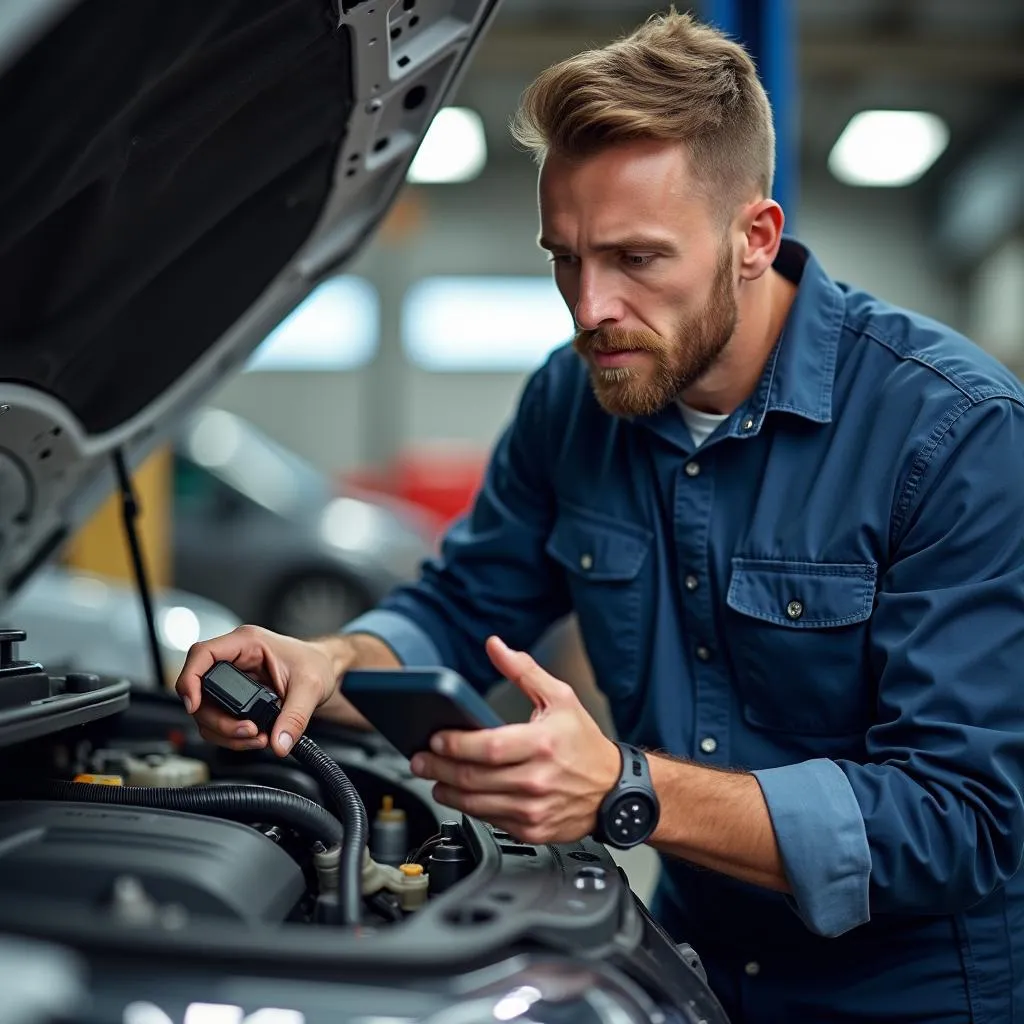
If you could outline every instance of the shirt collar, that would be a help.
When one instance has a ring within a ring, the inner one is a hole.
[[[844,303],[841,291],[807,247],[791,239],[783,238],[773,268],[798,287],[780,338],[772,352],[757,388],[746,405],[747,415],[761,421],[767,412],[778,411],[788,412],[818,423],[830,423],[832,416],[832,395],[838,348],[844,317]]]
[[[842,292],[807,247],[786,236],[782,241],[773,268],[798,287],[780,338],[773,348],[754,392],[730,417],[723,429],[726,437],[756,436],[769,412],[787,412],[818,423],[830,423],[832,416],[832,395],[839,341],[844,317],[844,302]],[[635,419],[675,443],[693,447],[676,405],[672,403],[669,408],[653,416]]]

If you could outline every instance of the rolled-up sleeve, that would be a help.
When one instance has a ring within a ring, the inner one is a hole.
[[[1015,402],[1001,398],[973,403],[965,399],[933,433],[913,461],[894,513],[891,560],[881,579],[869,635],[871,670],[877,682],[875,721],[867,732],[865,761],[814,761],[756,773],[765,794],[798,913],[814,931],[833,936],[879,913],[939,914],[960,912],[987,897],[1017,871],[1024,849],[1024,481],[1024,410]]]
[[[414,621],[400,613],[381,608],[374,608],[351,622],[343,629],[342,633],[358,633],[374,636],[386,644],[404,667],[430,667],[442,664],[441,657],[436,646],[428,634]]]
[[[562,576],[555,571],[544,550],[555,513],[550,468],[552,427],[548,394],[552,365],[550,361],[533,375],[525,387],[515,416],[494,447],[480,490],[469,513],[447,530],[438,557],[427,562],[418,581],[393,590],[375,609],[347,624],[345,633],[368,632],[388,644],[404,664],[444,664],[483,690],[496,680],[496,673],[484,650],[486,638],[495,633],[513,648],[530,649],[547,627],[570,611],[570,599]]]
[[[848,778],[834,760],[816,759],[807,762],[752,772],[761,786],[792,890],[791,905],[811,931],[824,936],[836,936],[870,920],[869,885],[871,856],[863,814]]]

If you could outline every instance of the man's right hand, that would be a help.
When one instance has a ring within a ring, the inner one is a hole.
[[[320,707],[337,698],[338,681],[345,671],[358,664],[368,667],[398,665],[397,660],[380,640],[370,637],[334,636],[315,641],[305,641],[274,633],[261,627],[244,625],[222,636],[195,644],[189,652],[175,686],[176,691],[190,714],[194,715],[202,736],[210,742],[236,750],[261,749],[267,745],[268,737],[259,733],[254,723],[237,720],[201,701],[201,677],[217,661],[226,661],[275,689],[283,697],[282,709],[270,738],[271,747],[278,756],[285,756],[305,730],[313,713]]]

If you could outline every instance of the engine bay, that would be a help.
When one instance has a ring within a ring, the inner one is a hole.
[[[83,806],[66,802],[25,800],[0,804],[0,900],[14,894],[58,898],[77,913],[100,907],[119,919],[144,922],[173,921],[176,915],[202,915],[247,922],[281,921],[292,912],[306,888],[299,863],[272,843],[262,842],[258,830],[231,822],[188,816],[179,812],[118,806]]]
[[[5,706],[0,713],[0,754],[6,780],[0,789],[0,900],[57,900],[80,916],[180,928],[185,921],[211,919],[251,925],[340,924],[338,904],[347,894],[339,864],[347,830],[331,806],[332,779],[267,751],[235,753],[206,744],[172,696],[154,691],[128,696],[123,683],[81,673],[50,677],[40,665],[18,661],[15,647],[24,634],[9,632],[1,636],[0,678]],[[399,924],[478,867],[462,822],[433,803],[399,757],[377,738],[328,727],[319,737],[337,756],[349,758],[362,786],[354,799],[366,824],[359,874],[359,924],[370,928]],[[490,838],[506,851],[522,847],[505,833],[491,831]],[[307,740],[335,773],[338,760]]]
[[[325,807],[315,779],[270,757],[250,758],[200,748],[179,754],[174,744],[189,745],[181,735],[160,742],[82,738],[72,747],[55,746],[56,762],[48,767],[46,778],[20,776],[17,783],[4,787],[0,808],[0,898],[57,899],[77,913],[170,928],[192,919],[215,919],[248,925],[338,923],[339,862],[346,831]],[[359,924],[375,926],[400,922],[469,873],[475,865],[458,819],[436,820],[426,805],[416,805],[411,833],[406,807],[417,799],[395,786],[400,795],[382,795],[358,879],[363,906]]]
[[[57,676],[17,658],[18,632],[0,637],[0,936],[47,943],[85,958],[91,980],[87,997],[110,1011],[70,1020],[147,1024],[187,1021],[189,1005],[223,1005],[216,993],[246,976],[278,993],[272,1006],[305,1004],[307,990],[293,988],[297,977],[343,986],[344,1001],[331,1003],[334,1021],[338,1005],[372,1007],[378,1016],[413,1001],[407,1020],[428,1019],[424,1006],[483,1005],[485,1020],[510,990],[589,1009],[577,1020],[725,1022],[691,947],[675,945],[651,918],[604,846],[588,838],[572,844],[536,846],[435,803],[431,789],[381,737],[318,721],[307,733],[323,763],[318,767],[265,750],[233,752],[206,743],[176,697],[161,691],[131,692],[126,681],[79,674]],[[332,772],[340,772],[350,784],[365,823],[354,892],[344,852],[353,835],[351,808],[342,816]],[[153,1007],[164,978],[174,976],[176,994],[161,996],[160,1013],[132,1017],[131,1007]],[[307,1005],[301,1018],[317,1018]]]

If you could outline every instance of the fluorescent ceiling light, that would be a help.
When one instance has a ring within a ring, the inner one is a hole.
[[[245,367],[246,371],[321,370],[352,370],[368,364],[376,354],[379,338],[379,298],[375,289],[368,281],[355,276],[343,275],[321,283],[270,333],[251,356]]]
[[[406,294],[402,318],[403,346],[412,363],[430,371],[467,372],[520,372],[534,369],[553,349],[573,337],[573,320],[551,277],[429,277],[416,282]]]
[[[828,160],[829,169],[836,178],[847,184],[859,186],[900,186],[909,184],[921,177],[945,149],[949,138],[949,131],[944,120],[929,112],[898,110],[868,110],[853,116],[834,145]]]
[[[467,108],[447,107],[438,111],[427,132],[408,173],[408,181],[416,183],[451,183],[471,180],[479,175],[486,163],[486,142],[482,120],[476,112]]]

